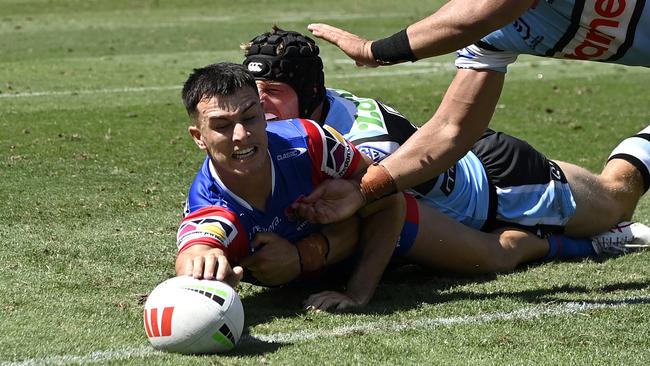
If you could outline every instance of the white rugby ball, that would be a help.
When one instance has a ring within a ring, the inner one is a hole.
[[[203,354],[224,352],[232,349],[240,339],[243,330],[244,320],[244,313],[241,299],[235,290],[227,284],[220,281],[198,280],[188,276],[179,276],[167,280],[158,285],[147,298],[144,309],[144,328],[149,340],[154,348],[162,351],[186,354]]]

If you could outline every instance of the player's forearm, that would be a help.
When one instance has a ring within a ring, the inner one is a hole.
[[[403,225],[406,209],[403,194],[395,194],[374,203],[362,216],[367,216],[361,219],[361,234],[359,242],[360,256],[359,262],[348,283],[346,294],[362,305],[367,303],[373,295],[387,265],[393,253]]]
[[[503,86],[504,74],[492,71],[459,70],[433,117],[426,123],[395,152],[380,163],[389,171],[398,190],[409,188],[440,175],[465,155],[487,127],[493,114]]]
[[[433,14],[422,20],[409,26],[407,30],[410,46],[416,58],[420,59],[449,53],[473,43],[493,31],[513,21],[533,4],[535,0],[451,0]]]

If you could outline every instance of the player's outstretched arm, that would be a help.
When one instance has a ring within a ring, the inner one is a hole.
[[[500,96],[504,81],[504,74],[496,71],[459,69],[434,116],[427,122],[400,147],[396,151],[381,162],[391,175],[398,190],[404,190],[431,179],[443,173],[470,150],[471,146],[478,140],[490,122]]]
[[[225,282],[234,287],[238,285],[243,276],[243,269],[239,265],[232,268],[223,250],[219,248],[215,248],[208,245],[199,244],[195,244],[177,255],[175,268],[177,275],[189,275],[199,279],[216,280]]]
[[[359,261],[348,283],[345,293],[333,291],[327,291],[311,295],[305,302],[306,308],[310,310],[320,310],[325,311],[329,310],[344,311],[362,307],[366,305],[372,297],[394,250],[404,222],[405,212],[405,202],[402,194],[395,194],[387,197],[359,211],[362,217],[361,226],[361,235],[359,241]]]
[[[419,59],[436,56],[453,52],[475,42],[484,36],[512,22],[534,4],[538,0],[451,0],[431,15],[409,26],[407,30],[411,47],[415,55]]]
[[[415,59],[421,59],[449,53],[466,46],[474,42],[493,31],[513,21],[527,9],[532,6],[536,0],[451,0],[431,15],[407,27],[408,42]],[[400,49],[394,45],[399,45],[403,39],[396,35],[380,40],[372,42],[356,35],[329,25],[316,23],[308,26],[313,35],[323,39],[337,46],[347,55],[355,61],[358,66],[374,66],[391,64],[408,60],[403,58],[398,60],[388,59],[374,51],[385,49],[390,53],[394,49]]]
[[[354,60],[357,66],[364,66],[375,67],[380,65],[375,60],[370,49],[371,41],[362,38],[356,35],[327,24],[315,23],[309,25],[308,29],[315,36],[323,39],[337,46],[349,57]]]

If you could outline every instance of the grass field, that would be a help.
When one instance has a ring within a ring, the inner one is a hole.
[[[142,325],[142,295],[173,274],[176,231],[185,194],[203,157],[186,132],[188,121],[180,100],[180,86],[192,68],[218,61],[242,61],[238,45],[275,24],[303,31],[309,22],[330,22],[372,38],[391,33],[426,15],[443,2],[415,0],[308,1],[0,0],[0,263],[0,365],[124,364],[129,365],[264,364],[638,364],[650,362],[650,251],[621,257],[537,265],[509,274],[476,278],[457,278],[406,268],[389,272],[365,312],[352,314],[306,314],[299,305],[311,290],[267,289],[247,285],[241,286],[248,334],[231,354],[198,358],[165,354],[151,350]],[[574,162],[598,172],[616,142],[648,125],[648,89],[650,74],[647,69],[522,57],[509,71],[506,86],[492,126],[528,140],[552,158]],[[433,113],[454,73],[451,55],[382,69],[357,69],[337,49],[321,43],[328,85],[389,102],[417,123],[423,123]],[[636,220],[650,223],[650,207],[646,198],[639,205]]]

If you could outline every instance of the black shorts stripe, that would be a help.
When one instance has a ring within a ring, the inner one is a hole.
[[[401,145],[405,143],[418,129],[408,120],[401,115],[397,115],[388,111],[381,102],[377,101],[377,105],[379,106],[382,116],[383,116],[385,125],[390,136],[397,142]]]
[[[650,187],[650,173],[648,169],[644,163],[639,159],[631,155],[622,153],[620,154],[616,154],[611,156],[608,161],[615,159],[621,159],[626,161],[633,165],[641,174],[643,179],[644,188],[644,192],[647,192]]]
[[[571,23],[564,35],[560,39],[551,49],[547,50],[546,55],[547,56],[551,57],[555,55],[555,53],[563,49],[574,37],[580,27],[580,21],[583,10],[584,10],[585,0],[576,0],[572,12],[571,19]]]
[[[482,162],[489,178],[496,187],[511,187],[538,184],[546,184],[552,179],[567,182],[561,170],[542,154],[526,142],[506,134],[488,129],[474,145],[472,150]]]
[[[633,13],[628,26],[625,42],[620,46],[616,54],[604,61],[614,61],[620,59],[627,52],[634,42],[634,38],[637,26],[644,8],[645,4],[645,0],[637,0],[636,6]]]

